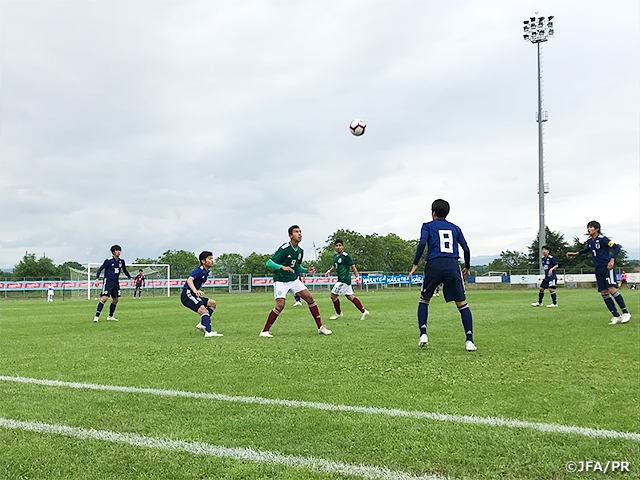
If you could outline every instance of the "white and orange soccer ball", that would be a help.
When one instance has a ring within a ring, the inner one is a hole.
[[[366,129],[366,125],[365,121],[360,118],[355,118],[350,124],[349,128],[351,133],[355,136],[360,136],[364,134]]]

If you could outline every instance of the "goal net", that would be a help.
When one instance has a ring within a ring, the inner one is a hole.
[[[144,276],[144,285],[141,290],[141,297],[170,297],[170,264],[128,264],[127,269],[132,278],[130,280],[121,273],[120,280],[121,297],[132,297],[135,291],[135,279],[141,269]],[[71,297],[93,299],[98,299],[100,295],[104,279],[104,273],[101,274],[100,288],[95,286],[96,273],[102,264],[102,263],[88,263],[83,270],[70,268],[70,281],[77,286],[71,290]]]

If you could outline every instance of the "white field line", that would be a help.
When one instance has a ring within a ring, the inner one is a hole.
[[[458,423],[529,429],[550,433],[573,434],[589,437],[618,439],[640,441],[640,433],[590,428],[548,423],[534,422],[506,419],[498,417],[481,417],[466,415],[443,414],[434,412],[414,411],[374,407],[365,407],[281,399],[273,399],[258,397],[235,396],[213,393],[202,393],[170,390],[70,382],[14,376],[0,376],[0,381],[13,382],[48,386],[142,394],[148,394],[160,396],[182,397],[241,403],[284,406],[288,407],[307,408],[329,411],[338,411],[411,418],[425,419]]]
[[[174,451],[187,452],[191,454],[230,459],[282,465],[327,473],[337,473],[356,476],[366,479],[395,480],[450,480],[450,477],[431,475],[416,476],[407,472],[391,470],[385,467],[349,464],[310,456],[303,457],[283,454],[275,452],[245,448],[233,448],[212,445],[207,443],[149,437],[132,433],[123,433],[112,431],[89,429],[60,425],[0,418],[0,427],[10,429],[48,434],[54,434],[86,440],[97,440],[142,447]]]

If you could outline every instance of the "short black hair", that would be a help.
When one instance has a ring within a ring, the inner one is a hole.
[[[545,250],[550,251],[550,249],[547,245],[543,245],[541,248],[541,250]]]
[[[344,245],[344,242],[340,239],[336,239],[334,242],[334,246],[338,244],[340,244]]]
[[[202,251],[199,255],[199,260],[201,263],[205,261],[209,256],[213,256],[213,253],[210,251]]]
[[[450,207],[449,203],[445,200],[441,199],[436,199],[432,204],[431,208],[433,212],[435,212],[438,218],[446,218],[450,211]]]
[[[588,221],[587,227],[592,227],[598,230],[599,234],[600,233],[601,227],[600,223],[594,220],[589,222]]]
[[[117,250],[123,251],[122,250],[122,248],[118,245],[117,244],[112,246],[111,247],[110,249],[111,253],[112,253]]]
[[[288,232],[289,236],[291,236],[293,232],[294,229],[299,229],[301,228],[297,225],[293,225],[288,228]]]
[[[141,269],[139,269],[139,272],[143,272],[143,270]]]

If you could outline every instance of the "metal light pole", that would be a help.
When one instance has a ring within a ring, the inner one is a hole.
[[[539,247],[538,245],[540,275],[544,275],[544,269],[542,265],[542,259],[541,248],[546,244],[545,219],[545,202],[544,195],[549,192],[548,185],[544,183],[544,156],[543,133],[543,122],[547,122],[547,112],[542,110],[542,85],[541,62],[541,49],[540,44],[547,41],[549,37],[554,36],[553,16],[546,17],[534,17],[524,21],[524,40],[533,43],[537,45],[538,86],[538,111],[536,116],[536,120],[538,124],[538,147],[539,151],[538,168],[539,226]]]

